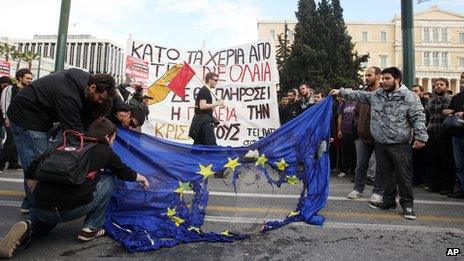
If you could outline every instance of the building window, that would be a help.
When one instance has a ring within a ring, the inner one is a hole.
[[[458,58],[459,62],[459,67],[464,67],[464,58],[460,57],[462,58]]]
[[[430,66],[430,52],[424,52],[423,55],[423,65],[426,66]]]
[[[443,67],[447,67],[448,65],[448,52],[444,52],[441,54],[442,58],[441,56],[442,60],[442,65]]]
[[[464,32],[460,32],[458,35],[458,42],[460,43],[464,43]]]
[[[55,57],[55,43],[51,43],[50,52],[50,58],[54,59]]]
[[[270,35],[273,41],[274,40],[275,42],[276,38],[276,30],[274,29],[270,29]]]
[[[448,29],[446,28],[442,28],[442,37],[441,41],[446,43],[447,41],[448,43]]]
[[[362,42],[367,42],[368,40],[368,32],[367,31],[363,31],[362,34]]]
[[[387,40],[387,35],[385,31],[381,31],[380,34],[380,41],[382,42],[386,42]]]
[[[439,52],[433,52],[432,55],[432,66],[438,66],[439,64]]]
[[[433,28],[433,42],[436,42],[434,43],[438,42],[439,38],[439,28]]]
[[[287,32],[288,36],[288,40],[290,41],[294,41],[294,31],[292,30],[288,30]]]
[[[430,42],[430,28],[424,28],[424,36],[423,41],[426,42]]]
[[[87,62],[88,64],[88,43],[84,43],[83,56],[83,67],[84,69],[88,69]]]
[[[387,66],[387,57],[389,57],[385,55],[381,55],[380,57],[379,55],[380,61],[380,67],[382,68],[386,68]]]

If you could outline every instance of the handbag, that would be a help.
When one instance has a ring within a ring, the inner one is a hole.
[[[447,116],[443,122],[442,126],[445,132],[446,133],[453,136],[458,136],[464,135],[464,119],[460,116],[456,114],[451,115]]]

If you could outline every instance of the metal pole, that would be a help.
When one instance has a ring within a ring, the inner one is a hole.
[[[41,63],[41,57],[39,57],[38,62],[37,77],[38,80],[40,77]]]
[[[65,51],[67,39],[67,35],[69,19],[71,0],[62,0],[61,3],[61,9],[59,25],[57,41],[57,51],[55,63],[55,71],[63,70],[64,68]]]
[[[414,27],[413,16],[413,0],[401,0],[401,24],[402,30],[403,68],[403,84],[410,88],[415,84],[415,61],[414,40],[414,36],[413,31]]]

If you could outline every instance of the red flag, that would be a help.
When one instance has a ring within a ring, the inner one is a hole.
[[[184,64],[180,70],[177,74],[170,82],[167,86],[169,88],[177,95],[183,98],[185,97],[185,87],[195,74],[194,70],[186,63],[184,61]]]

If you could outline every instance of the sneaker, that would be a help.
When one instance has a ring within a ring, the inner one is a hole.
[[[97,229],[83,228],[79,233],[77,238],[82,241],[88,242],[97,238],[105,235],[105,230],[103,229]]]
[[[337,176],[341,178],[341,177],[345,177],[347,175],[343,172],[340,172]]]
[[[413,207],[403,207],[403,209],[404,217],[409,220],[415,220],[416,218],[415,211],[414,213]]]
[[[13,255],[17,247],[25,242],[29,239],[31,225],[30,221],[26,220],[28,221],[23,221],[16,223],[0,241],[0,258],[11,258]]]
[[[447,195],[448,198],[455,198],[464,199],[464,191],[457,191],[459,192],[452,193]]]
[[[357,199],[362,198],[363,194],[355,190],[354,190],[348,194],[347,198],[350,199]]]
[[[438,193],[441,195],[447,195],[453,193],[451,190],[442,190]]]
[[[384,198],[380,195],[375,193],[373,193],[370,198],[369,201],[371,203],[381,203],[383,199]]]
[[[423,189],[425,190],[432,193],[435,193],[440,191],[439,189],[429,186],[427,186]]]
[[[380,203],[369,203],[369,206],[370,208],[378,210],[378,209],[383,210],[396,210],[397,208],[396,202],[394,203],[389,203],[389,204],[382,202],[378,202]]]

